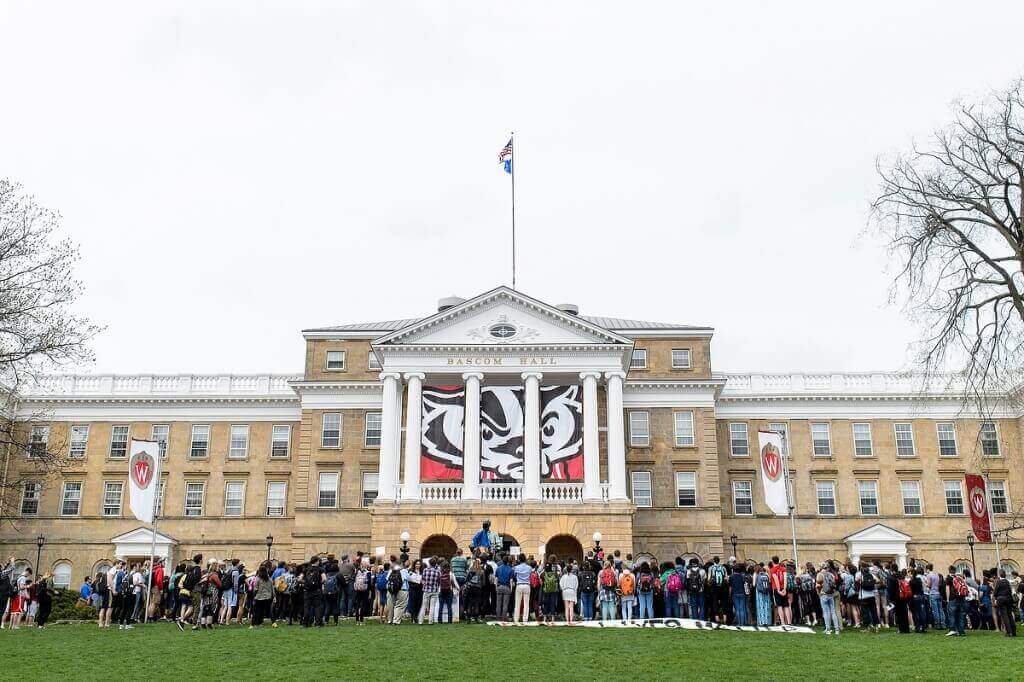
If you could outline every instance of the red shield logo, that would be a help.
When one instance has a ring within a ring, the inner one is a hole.
[[[133,480],[139,489],[146,489],[152,480],[155,469],[155,462],[152,456],[145,452],[139,452],[132,456],[129,466],[130,474]]]
[[[974,516],[981,517],[985,516],[987,510],[987,506],[984,493],[980,487],[973,487],[970,492],[970,501],[972,513]]]
[[[768,443],[761,449],[761,460],[763,471],[770,481],[774,482],[778,481],[783,472],[783,466],[782,459],[778,450],[774,444]]]

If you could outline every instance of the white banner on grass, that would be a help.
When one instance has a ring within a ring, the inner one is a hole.
[[[577,621],[571,627],[606,628],[663,628],[693,630],[714,630],[752,632],[793,633],[800,634],[814,634],[815,630],[806,626],[744,626],[726,625],[713,622],[692,619],[676,618],[657,618],[651,619],[627,621],[623,620],[599,621]],[[501,622],[493,621],[493,625],[508,627],[520,627],[524,625],[508,622]],[[551,626],[570,626],[564,622],[556,622],[544,625]],[[534,621],[524,624],[528,626],[541,626],[539,622]]]

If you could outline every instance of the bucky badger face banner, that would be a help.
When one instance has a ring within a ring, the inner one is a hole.
[[[463,457],[465,398],[465,389],[461,386],[424,386],[422,390],[422,427],[420,472],[422,480],[426,482],[451,481],[463,481]]]
[[[523,481],[524,435],[524,392],[523,387],[498,386],[482,388],[481,393],[480,420],[481,448],[481,480],[500,482]]]
[[[541,430],[541,469],[542,479],[557,481],[583,481],[583,455],[582,386],[576,385],[542,387],[540,396],[541,408],[540,422]]]

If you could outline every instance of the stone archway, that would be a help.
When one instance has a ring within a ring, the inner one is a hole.
[[[567,534],[560,534],[552,537],[548,540],[545,546],[547,556],[556,555],[559,560],[563,561],[569,558],[573,558],[582,563],[584,553],[582,545],[575,536]]]
[[[420,550],[420,558],[427,558],[435,556],[450,560],[456,553],[458,549],[458,545],[454,539],[447,535],[440,534],[436,534],[427,538],[422,544]]]
[[[508,553],[512,547],[519,547],[522,552],[522,547],[518,539],[509,534],[501,534],[502,542],[501,552]]]

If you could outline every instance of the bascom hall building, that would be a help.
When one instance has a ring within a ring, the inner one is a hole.
[[[59,584],[75,583],[118,558],[147,560],[154,535],[128,510],[128,438],[158,440],[162,457],[155,553],[175,563],[200,551],[208,558],[239,558],[252,568],[266,556],[300,562],[314,553],[398,553],[406,531],[411,555],[451,555],[489,519],[505,546],[579,557],[599,535],[602,547],[662,561],[682,556],[792,557],[789,517],[775,517],[763,503],[757,431],[780,431],[794,489],[800,561],[848,558],[971,564],[963,474],[987,465],[997,528],[1012,516],[1012,494],[1023,489],[1021,415],[1011,410],[982,419],[966,412],[956,388],[921,391],[915,378],[895,373],[719,373],[711,367],[713,328],[589,315],[570,304],[552,305],[503,286],[470,299],[450,298],[415,318],[306,329],[303,375],[53,375],[24,398],[19,409],[34,442],[68,454],[59,476],[35,481],[31,455],[6,456],[4,482],[19,481],[20,495],[10,496],[0,537],[5,555],[53,571]],[[1001,558],[1016,570],[1024,557],[1020,543],[1011,541]],[[992,544],[974,547],[980,566],[995,565]]]

